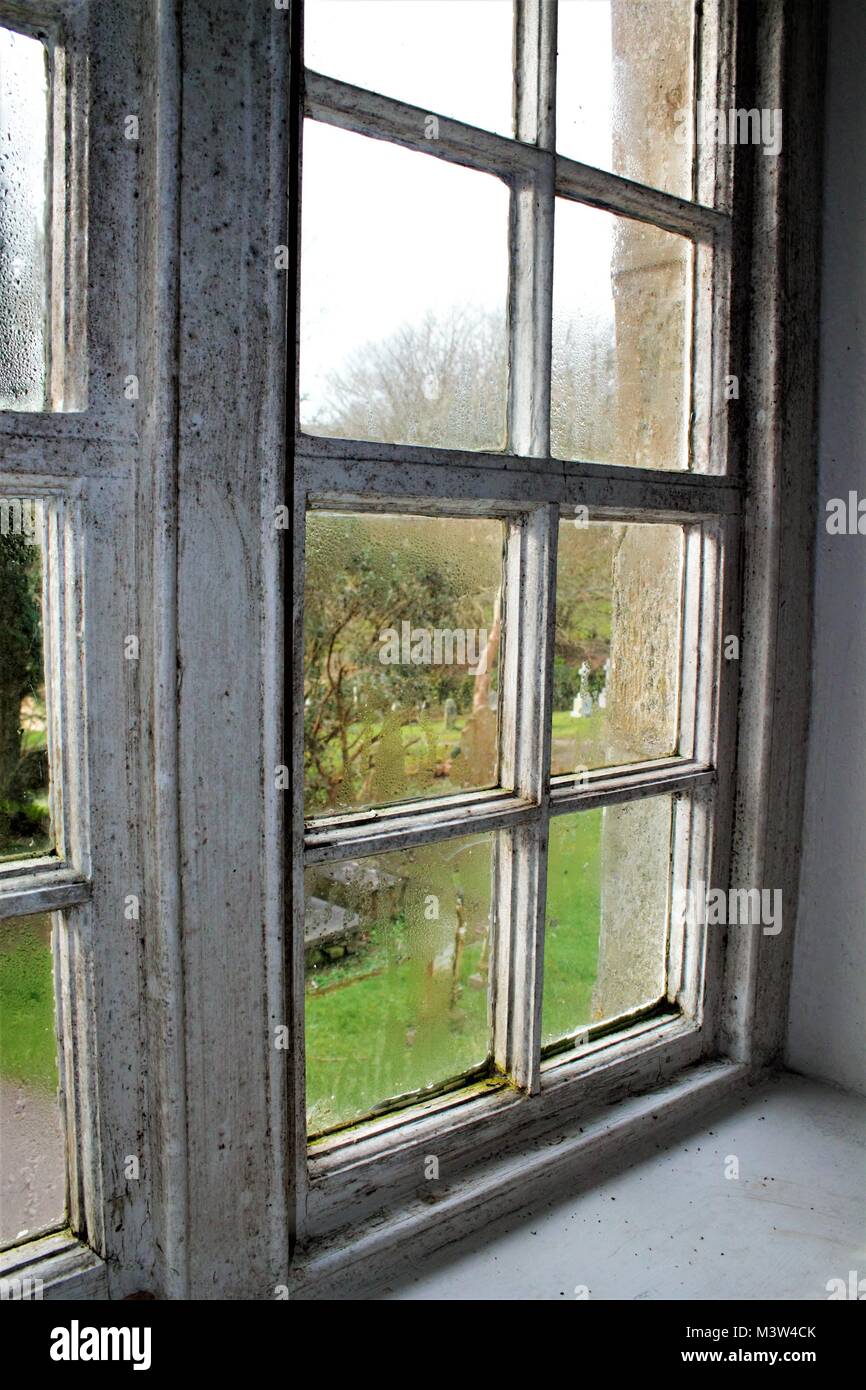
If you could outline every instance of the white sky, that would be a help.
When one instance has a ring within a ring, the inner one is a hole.
[[[301,389],[313,411],[323,402],[325,375],[365,342],[377,340],[432,310],[441,315],[468,305],[505,310],[508,191],[499,179],[307,120],[304,134]],[[511,134],[512,0],[308,0],[305,13],[305,62],[310,68],[504,134]],[[609,0],[562,0],[559,19],[558,149],[590,163],[610,168],[612,85]],[[603,317],[611,314],[609,270],[611,217],[586,210],[578,244],[557,244],[556,295],[558,317],[575,312]]]

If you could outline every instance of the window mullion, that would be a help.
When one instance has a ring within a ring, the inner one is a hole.
[[[509,315],[509,451],[525,457],[549,457],[550,353],[552,323],[554,190],[556,7],[541,0],[517,0],[515,30],[515,121],[517,138],[547,151],[550,157],[530,171],[514,173],[511,201]]]
[[[541,991],[546,874],[554,583],[557,524],[557,506],[543,504],[510,528],[507,549],[507,627],[502,716],[503,775],[518,794],[531,800],[538,807],[535,819],[504,836],[497,872],[497,952],[493,1018],[495,1064],[530,1093],[539,1088]],[[531,458],[549,457],[554,205],[556,6],[541,0],[518,0],[515,9],[515,131],[517,138],[548,153],[528,175],[517,171],[512,184],[510,240],[509,331],[509,451]]]
[[[697,204],[561,155],[556,160],[556,196],[603,209],[617,215],[645,222],[674,234],[687,236],[708,244],[729,245],[731,238],[731,221],[729,215],[722,210]]]
[[[304,113],[307,117],[338,128],[398,145],[410,150],[505,178],[517,167],[528,170],[540,162],[538,152],[532,144],[518,145],[513,139],[459,120],[307,69],[305,73]],[[431,122],[435,122],[435,136],[431,132]]]
[[[498,1068],[510,1074],[518,1085],[533,1093],[538,1088],[540,1056],[540,1013],[546,878],[546,851],[549,808],[550,722],[553,650],[554,588],[557,535],[557,508],[553,504],[534,509],[527,518],[509,528],[506,587],[507,636],[503,677],[502,749],[503,777],[519,796],[535,804],[535,815],[503,837],[497,877],[497,956],[494,1004],[494,1059]]]

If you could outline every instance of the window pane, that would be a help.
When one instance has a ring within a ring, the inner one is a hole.
[[[658,469],[688,468],[688,443],[692,243],[685,238],[571,201],[557,199],[555,217],[551,430],[551,447],[554,457]]]
[[[32,499],[0,497],[0,860],[38,856],[50,852],[54,844],[50,820],[46,700],[42,632],[42,504]]]
[[[487,1062],[490,1051],[487,980],[491,951],[493,836],[486,834],[340,864],[309,867],[305,875],[307,1109],[309,1130],[314,1135],[355,1120],[412,1093],[433,1090]]]
[[[0,27],[0,410],[44,410],[46,406],[46,355],[47,265],[46,198],[48,120],[48,81],[46,48],[37,40]]]
[[[305,64],[314,70],[390,96],[427,110],[508,135],[512,134],[512,43],[513,21],[511,0],[413,0],[409,3],[396,3],[392,0],[306,0],[304,24]]]
[[[65,1169],[58,1089],[50,914],[0,921],[0,1245],[61,1223],[65,1206]]]
[[[505,447],[507,245],[508,195],[504,184],[496,178],[307,120],[304,147],[301,318],[301,427],[310,434],[493,451]]]
[[[561,154],[685,198],[691,198],[693,142],[692,129],[693,85],[693,0],[560,0],[558,22],[557,147]]]
[[[683,533],[677,525],[582,523],[579,518],[560,521],[558,550],[551,769],[553,775],[579,774],[586,770],[668,756],[676,753],[680,654]]]
[[[545,1046],[662,1000],[665,992],[672,807],[670,796],[553,817],[550,827],[542,1021],[542,1041]]]
[[[307,815],[329,813],[496,785],[498,775],[497,714],[501,630],[503,525],[492,520],[311,512],[308,516],[305,594],[305,801]]]

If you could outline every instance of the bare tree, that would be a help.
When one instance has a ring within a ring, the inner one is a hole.
[[[468,309],[440,318],[430,313],[417,322],[406,324],[384,339],[354,351],[343,366],[327,376],[326,400],[316,415],[313,432],[344,437],[469,449],[502,449],[505,442],[505,390],[506,362],[504,326],[500,315]]]
[[[312,548],[308,556],[306,683],[306,750],[308,791],[324,806],[372,796],[386,768],[395,787],[402,781],[404,749],[393,704],[409,707],[429,697],[429,687],[412,670],[375,668],[375,682],[367,670],[375,634],[398,614],[432,622],[447,609],[458,613],[465,604],[446,563],[447,543],[434,564],[422,569],[411,557],[395,553],[388,568],[374,562],[375,526],[371,518],[348,529],[343,522],[339,543]],[[467,308],[440,318],[432,314],[356,351],[326,379],[325,398],[316,415],[313,432],[339,437],[467,449],[504,449],[508,334],[502,315]],[[558,369],[553,378],[553,408],[567,456],[603,454],[613,414],[598,407],[610,387],[612,345],[592,319],[579,316],[556,324]],[[555,641],[560,678],[576,680],[581,659],[600,666],[609,645],[611,540],[607,533],[584,532],[562,590]],[[439,696],[468,700],[468,722],[460,738],[459,768],[471,779],[473,765],[487,764],[495,729],[490,682],[500,643],[500,590],[483,666],[470,693],[455,672],[442,679]],[[450,762],[417,775],[422,783],[437,775],[459,775]]]

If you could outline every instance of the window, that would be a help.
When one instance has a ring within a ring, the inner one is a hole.
[[[0,28],[0,140],[3,148],[2,259],[0,278],[4,332],[3,376],[0,386],[0,401],[4,408],[40,409],[46,396],[48,339],[46,310],[48,297],[48,260],[46,198],[48,186],[48,140],[49,118],[47,52],[39,39]]]
[[[62,977],[68,969],[68,914],[90,896],[84,873],[86,829],[76,797],[76,778],[70,764],[81,741],[74,650],[68,623],[74,620],[74,536],[76,507],[57,496],[16,497],[0,487],[0,606],[2,610],[2,677],[0,681],[0,1025],[0,1245],[7,1246],[64,1224],[68,1209],[66,1158],[62,1109],[67,1090],[64,1061],[72,1067],[71,1037],[62,1026]],[[66,1046],[58,1059],[57,1036]]]
[[[0,1106],[0,1245],[60,1221],[65,1214],[65,1173],[58,1101],[51,919],[46,913],[0,918]],[[45,860],[55,848],[49,789],[48,715],[43,647],[43,533],[46,522],[41,500],[0,497],[0,595],[2,599],[3,656],[0,707],[2,762],[0,766],[0,868],[17,861]]]
[[[123,381],[136,380],[135,185],[116,169],[129,155],[122,128],[117,142],[100,136],[90,108],[120,110],[134,88],[124,59],[96,68],[88,7],[49,1],[39,7],[0,4],[0,360],[0,1108],[0,1248],[4,1298],[7,1274],[73,1271],[105,1292],[106,1206],[135,1206],[137,1189],[105,1134],[124,1135],[123,1150],[144,1169],[139,1108],[138,922],[142,880],[129,808],[139,803],[135,708],[142,634],[131,589],[145,550],[134,545],[137,429]],[[122,1054],[131,1092],[112,1083],[112,1067]],[[123,98],[109,99],[105,83],[120,82]]]
[[[366,1142],[385,1159],[391,1131],[467,1107],[483,1121],[500,1098],[580,1084],[594,1065],[665,1045],[685,1063],[706,1047],[707,982],[718,967],[715,949],[680,909],[685,894],[716,873],[729,796],[718,794],[720,722],[729,718],[733,693],[720,656],[735,561],[739,493],[730,474],[723,397],[730,347],[726,324],[731,226],[725,164],[691,138],[694,102],[710,80],[724,19],[715,6],[600,3],[440,5],[434,27],[424,5],[391,24],[389,5],[309,0],[306,9],[299,299],[300,367],[295,450],[297,651],[295,813],[304,848],[295,858],[295,1005],[307,1045],[300,1075],[314,1181]],[[504,23],[512,33],[513,125],[501,116]],[[459,56],[425,86],[427,38]]]
[[[87,825],[83,815],[79,755],[83,751],[78,650],[81,510],[74,479],[62,484],[44,463],[22,470],[13,442],[6,438],[0,490],[0,1011],[0,1249],[66,1226],[76,1215],[77,1154],[68,1164],[66,1140],[75,1134],[76,1061],[74,1039],[64,1003],[70,999],[71,936],[80,929],[87,899]],[[82,342],[67,353],[66,333],[80,328],[78,252],[66,253],[72,201],[65,179],[77,166],[69,148],[65,50],[56,23],[28,32],[16,22],[0,26],[0,355],[0,409],[37,418],[40,413],[78,408]]]
[[[562,1148],[534,1142],[555,1129],[582,1164],[701,1098],[717,1098],[774,1055],[784,1011],[787,939],[707,932],[678,913],[680,889],[708,882],[792,883],[796,874],[797,772],[784,743],[803,724],[811,366],[801,350],[811,310],[810,257],[779,254],[789,224],[817,218],[813,7],[732,1],[672,6],[657,51],[648,3],[586,9],[541,2],[227,5],[202,25],[181,9],[99,0],[0,1],[0,26],[38,60],[28,188],[45,188],[29,269],[43,276],[28,347],[11,366],[42,365],[32,394],[0,408],[0,542],[17,558],[1,631],[26,631],[24,679],[0,697],[7,733],[0,876],[0,1082],[25,1095],[33,1126],[0,1159],[6,1190],[0,1277],[44,1278],[47,1297],[268,1298],[349,1265],[382,1268],[401,1242],[442,1243],[458,1220],[484,1222],[529,1181],[561,1175]],[[696,101],[776,108],[783,90],[795,132],[782,163],[692,138]],[[748,372],[749,416],[725,398],[736,371]],[[423,1162],[432,1153],[449,1189],[433,1202]],[[743,636],[743,662],[722,660],[721,634]],[[798,316],[797,356],[785,352],[784,314]],[[747,584],[740,629],[740,531]],[[740,815],[730,853],[735,768]],[[736,735],[736,686],[748,707]]]
[[[9,412],[74,411],[84,407],[85,316],[82,296],[85,279],[84,251],[78,221],[80,150],[78,139],[78,115],[68,99],[70,72],[60,24],[34,26],[28,33],[17,16],[14,26],[0,25],[0,280],[0,320],[3,352],[0,356],[0,409]]]

